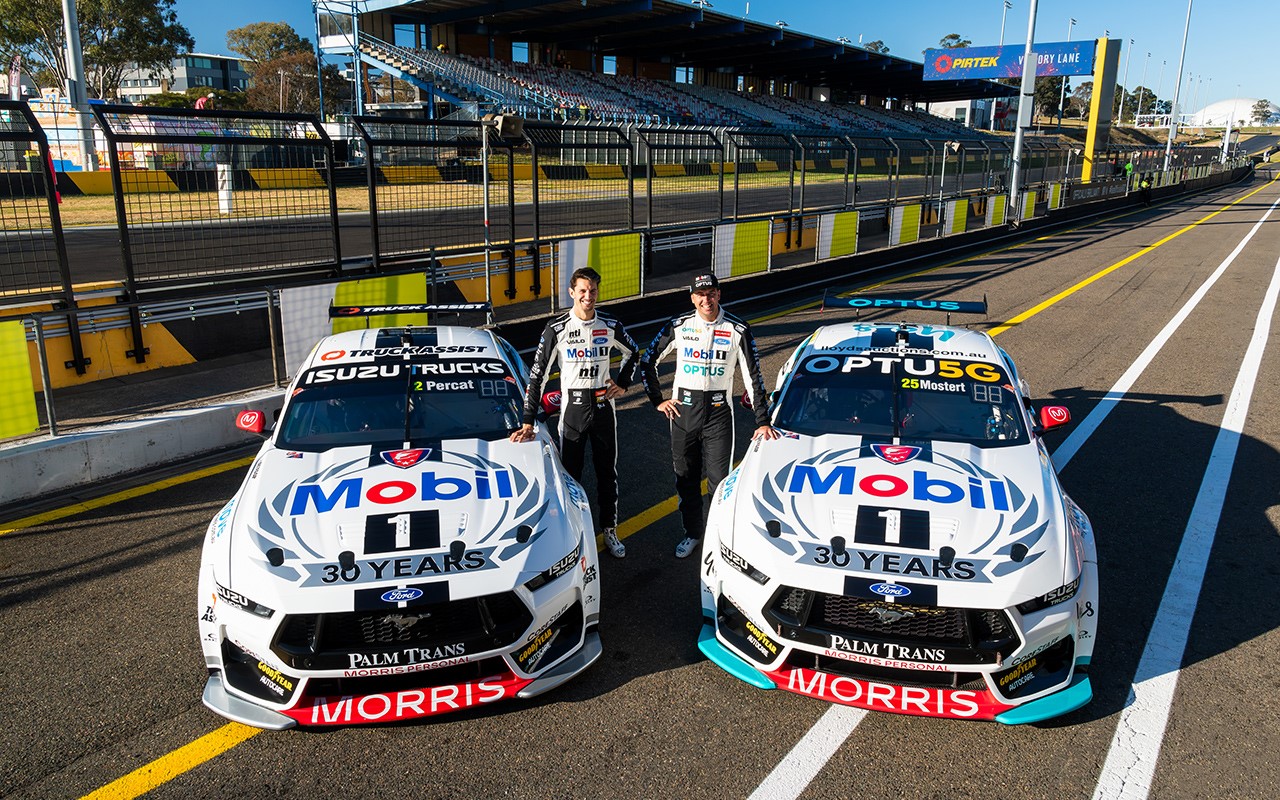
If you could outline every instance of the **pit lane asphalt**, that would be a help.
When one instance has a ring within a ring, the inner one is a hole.
[[[721,672],[698,653],[697,563],[670,555],[680,531],[676,514],[667,514],[628,538],[626,560],[602,559],[604,657],[590,671],[548,696],[406,725],[260,734],[158,785],[153,797],[274,796],[746,797],[828,709],[827,704],[788,693],[756,691]],[[1023,727],[869,714],[808,786],[805,798],[1088,797],[1093,792],[1197,491],[1259,306],[1280,252],[1280,219],[1273,215],[1062,473],[1063,484],[1095,522],[1100,560],[1100,632],[1092,670],[1094,703],[1052,723]],[[204,674],[196,633],[196,572],[205,524],[238,485],[241,469],[0,537],[0,796],[79,797],[225,726],[199,703]],[[1002,333],[997,340],[1014,358],[1036,397],[1063,403],[1079,423],[1280,194],[1280,186],[1257,181],[1054,235],[904,279],[882,293],[971,299],[988,295],[990,329],[1257,189],[1256,193]],[[1151,797],[1271,797],[1280,777],[1275,665],[1280,659],[1280,610],[1271,593],[1279,578],[1280,356],[1273,328],[1239,450],[1153,785]],[[623,519],[634,518],[671,497],[672,483],[665,426],[634,388],[619,405]],[[769,382],[796,343],[816,326],[851,316],[806,309],[755,324]],[[739,437],[745,445],[747,418],[740,413]],[[748,318],[768,310],[736,307]]]

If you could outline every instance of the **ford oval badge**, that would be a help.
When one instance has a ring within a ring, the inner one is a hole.
[[[911,594],[911,589],[903,585],[884,583],[883,582],[874,584],[869,587],[871,591],[882,596],[891,597],[904,597]]]
[[[416,588],[396,588],[388,591],[382,594],[381,598],[384,602],[393,603],[406,602],[415,600],[423,596],[424,592]]]

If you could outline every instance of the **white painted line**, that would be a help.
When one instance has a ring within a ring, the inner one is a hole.
[[[822,769],[868,712],[862,709],[833,704],[750,796],[749,800],[775,800],[796,798]]]
[[[1083,422],[1075,426],[1071,434],[1053,453],[1052,458],[1055,468],[1061,470],[1078,451],[1120,401],[1159,352],[1244,248],[1280,203],[1279,197],[1225,259],[1150,343],[1090,413]]]
[[[1135,680],[1118,725],[1093,797],[1097,800],[1144,800],[1149,794],[1207,564],[1210,555],[1235,458],[1280,291],[1280,264],[1278,260],[1224,415],[1209,462],[1135,676]]]

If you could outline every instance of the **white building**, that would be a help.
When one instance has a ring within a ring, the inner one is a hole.
[[[230,56],[200,53],[191,53],[175,58],[168,69],[145,70],[134,68],[126,71],[119,90],[120,100],[129,103],[136,103],[148,96],[164,92],[184,93],[188,88],[201,87],[230,91],[246,91],[250,82],[250,76],[245,67],[245,59]]]
[[[1235,98],[1216,102],[1192,114],[1187,124],[1194,127],[1226,127],[1229,119],[1231,127],[1248,126],[1255,124],[1253,109],[1258,102],[1258,98]],[[1262,124],[1269,124],[1280,119],[1280,108],[1272,101],[1269,105],[1269,119],[1262,120]]]

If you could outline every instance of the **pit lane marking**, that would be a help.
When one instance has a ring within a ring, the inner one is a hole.
[[[800,795],[820,769],[838,750],[848,736],[852,734],[865,715],[846,715],[839,713],[843,706],[833,705],[770,773],[751,796],[751,800],[792,800]],[[1068,290],[1016,317],[1012,320],[992,330],[989,335],[995,336],[1021,322],[1029,319],[1069,295],[1169,241],[1272,185],[1274,180],[1266,184],[1142,250],[1080,282]],[[1132,379],[1125,385],[1124,380],[1129,374],[1128,370],[1118,383],[1105,397],[1112,405],[1101,411],[1101,403],[1052,456],[1055,467],[1061,471],[1097,427],[1113,405],[1121,399],[1132,384]],[[1280,202],[1279,198],[1215,272],[1187,303],[1193,307],[1226,267],[1231,263]],[[1185,314],[1181,311],[1144,351],[1130,371],[1141,364],[1133,376],[1134,381],[1146,365],[1143,359],[1150,360],[1171,334],[1170,326],[1176,329],[1190,312],[1190,308],[1184,307]],[[1159,749],[1159,742],[1157,738],[1150,760],[1152,771]],[[1096,794],[1093,800],[1108,800],[1120,794]],[[1168,687],[1168,701],[1172,702],[1172,685],[1176,685],[1176,677]],[[811,738],[808,734],[821,727],[822,734]],[[1154,692],[1162,687],[1155,687],[1151,696],[1153,701],[1162,697]],[[1126,722],[1122,719],[1121,726],[1116,735],[1118,740]],[[1147,649],[1152,648],[1155,637],[1154,629]],[[1132,795],[1133,798],[1146,798],[1146,790],[1140,795]],[[1180,662],[1182,651],[1180,646],[1176,661]],[[1194,612],[1194,596],[1191,600],[1190,610]],[[1175,663],[1173,668],[1175,674],[1181,663]],[[1161,738],[1163,734],[1164,722],[1160,721]],[[1140,666],[1138,673],[1139,678],[1145,674]],[[1103,780],[1107,780],[1106,766],[1104,766]],[[1155,720],[1143,720],[1148,726]],[[1195,589],[1198,596],[1199,584],[1197,580]],[[1206,559],[1209,552],[1207,546],[1204,551]],[[1099,788],[1101,793],[1103,784],[1100,779]],[[1117,779],[1123,787],[1123,779]],[[1109,755],[1107,765],[1112,763]],[[1143,663],[1147,660],[1144,651]],[[1168,710],[1166,706],[1165,713],[1166,721]],[[1172,576],[1169,586],[1173,587]],[[1147,350],[1153,350],[1148,357]],[[1179,561],[1183,557],[1180,550]],[[1224,479],[1219,482],[1225,486]]]
[[[84,796],[81,800],[124,800],[138,797],[264,731],[238,723],[231,722],[183,746]]]
[[[256,456],[249,456],[117,492],[15,520],[7,523],[0,523],[0,536],[54,521],[126,500],[238,468],[248,466]]]
[[[1144,800],[1149,795],[1182,666],[1182,662],[1235,460],[1280,291],[1280,264],[1278,260],[1225,412],[1211,455],[1158,609],[1093,796],[1095,800]],[[1278,199],[1267,212],[1268,217],[1279,203]]]
[[[1272,180],[1215,211],[1165,237],[1083,280],[989,331],[990,335],[994,336],[1031,318],[1087,286],[1171,241],[1256,194],[1271,186],[1277,179]]]

